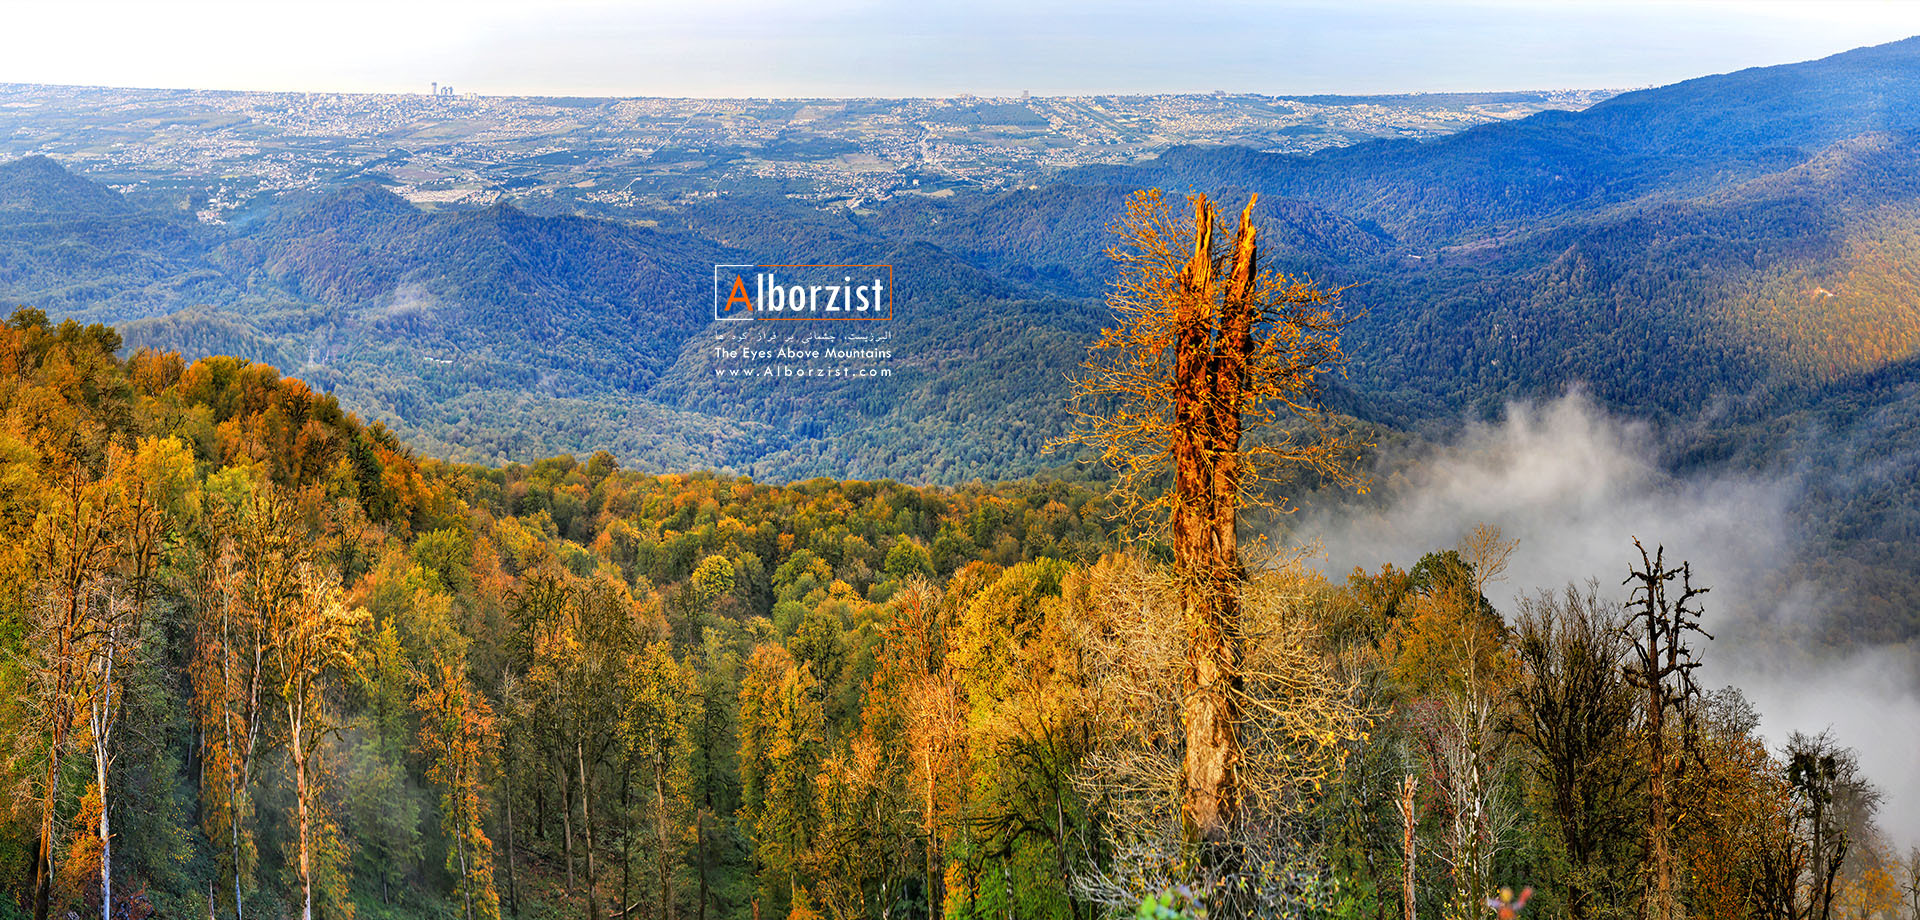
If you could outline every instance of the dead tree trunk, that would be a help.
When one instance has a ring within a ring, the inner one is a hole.
[[[1183,819],[1192,840],[1215,843],[1229,838],[1238,808],[1237,784],[1239,700],[1241,679],[1240,586],[1245,576],[1236,545],[1241,471],[1240,443],[1248,361],[1256,306],[1251,295],[1256,254],[1250,201],[1237,229],[1225,292],[1220,290],[1212,254],[1214,210],[1203,197],[1196,201],[1195,250],[1183,273],[1174,312],[1175,342],[1172,445],[1175,496],[1171,526],[1172,549],[1181,575],[1183,618],[1188,639],[1184,688],[1185,755]]]
[[[1631,570],[1625,583],[1634,585],[1629,607],[1631,614],[1629,629],[1636,655],[1627,670],[1627,680],[1647,695],[1642,727],[1648,754],[1648,865],[1646,917],[1650,920],[1670,920],[1677,916],[1667,800],[1667,782],[1682,764],[1668,758],[1666,712],[1674,710],[1688,723],[1690,704],[1699,693],[1690,673],[1700,665],[1685,633],[1691,632],[1712,639],[1699,625],[1700,610],[1693,601],[1709,589],[1690,586],[1690,566],[1684,562],[1678,569],[1665,568],[1663,546],[1650,555],[1636,538],[1635,545],[1642,557],[1642,567]],[[1669,600],[1668,585],[1678,578],[1680,591],[1677,599]]]

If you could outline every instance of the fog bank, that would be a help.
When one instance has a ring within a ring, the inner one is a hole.
[[[1488,596],[1503,612],[1512,612],[1516,595],[1597,577],[1603,591],[1622,601],[1636,535],[1651,549],[1664,544],[1669,563],[1692,562],[1695,586],[1705,586],[1703,626],[1716,637],[1702,649],[1702,686],[1738,685],[1760,711],[1764,735],[1777,746],[1793,731],[1834,730],[1839,742],[1855,748],[1867,773],[1888,794],[1880,823],[1899,843],[1920,843],[1920,662],[1915,643],[1839,650],[1817,644],[1826,613],[1846,603],[1847,586],[1785,581],[1781,574],[1802,549],[1790,515],[1800,489],[1794,474],[1672,476],[1663,472],[1653,434],[1645,425],[1610,415],[1577,392],[1547,403],[1514,403],[1498,424],[1468,423],[1449,443],[1421,445],[1418,456],[1382,456],[1369,509],[1304,509],[1291,524],[1293,542],[1319,541],[1326,553],[1319,563],[1336,580],[1358,565],[1374,572],[1386,561],[1407,569],[1426,552],[1452,547],[1479,522],[1497,525],[1518,544],[1504,580],[1488,587]]]

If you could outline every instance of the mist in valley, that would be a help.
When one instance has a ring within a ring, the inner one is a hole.
[[[1673,475],[1664,471],[1660,434],[1646,424],[1611,414],[1577,391],[1550,401],[1512,403],[1497,423],[1467,422],[1447,440],[1383,452],[1375,468],[1368,501],[1306,507],[1290,522],[1288,540],[1324,550],[1313,562],[1337,580],[1359,566],[1373,573],[1385,562],[1407,569],[1427,552],[1453,547],[1480,522],[1495,525],[1517,543],[1504,578],[1488,586],[1488,599],[1511,618],[1519,595],[1596,579],[1603,593],[1624,603],[1636,536],[1651,550],[1664,545],[1669,563],[1691,562],[1695,585],[1709,587],[1702,625],[1716,637],[1700,649],[1702,688],[1736,685],[1760,712],[1762,732],[1777,749],[1795,731],[1814,733],[1830,727],[1838,741],[1857,750],[1862,766],[1886,795],[1879,823],[1901,845],[1920,844],[1920,650],[1912,640],[1897,644],[1835,643],[1829,619],[1849,601],[1849,587],[1786,575],[1811,548],[1794,517],[1812,476],[1851,475],[1809,464],[1768,473],[1699,473]]]

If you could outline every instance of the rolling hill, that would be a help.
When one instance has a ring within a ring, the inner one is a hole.
[[[1061,428],[1063,380],[1100,322],[1111,223],[1134,188],[1204,189],[1229,199],[1260,192],[1266,254],[1279,267],[1349,288],[1351,368],[1333,396],[1343,411],[1409,429],[1580,385],[1612,409],[1673,422],[1675,463],[1799,464],[1818,440],[1784,435],[1798,425],[1869,425],[1858,438],[1901,437],[1880,402],[1912,384],[1920,348],[1920,38],[1799,64],[1760,68],[1620,95],[1580,112],[1547,112],[1427,141],[1380,141],[1297,156],[1230,147],[1178,148],[1136,166],[1073,169],[1049,184],[998,194],[899,197],[852,211],[759,192],[630,210],[625,219],[529,214],[510,206],[426,212],[373,185],[279,199],[222,228],[143,208],[42,158],[0,167],[0,296],[62,314],[123,323],[129,343],[264,359],[336,393],[348,407],[393,425],[426,451],[464,460],[497,461],[608,448],[638,467],[718,466],[773,479],[838,474],[947,482],[1018,475],[1055,462],[1037,447]],[[870,383],[828,382],[801,391],[745,384],[715,375],[704,312],[712,263],[794,261],[894,263],[901,297],[895,377]],[[1910,464],[1889,473],[1895,491],[1920,488]]]

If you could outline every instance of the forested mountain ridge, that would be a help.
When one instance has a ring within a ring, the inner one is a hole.
[[[711,266],[732,257],[728,251],[697,240],[618,222],[532,216],[503,205],[478,211],[427,214],[378,187],[357,186],[262,220],[243,238],[227,242],[214,257],[233,277],[255,276],[326,309],[325,316],[339,327],[339,343],[316,341],[318,369],[334,363],[342,346],[388,345],[395,352],[351,357],[393,363],[412,350],[414,367],[435,361],[458,363],[461,375],[491,388],[571,395],[602,390],[644,392],[691,333],[706,326],[706,315],[685,307],[709,295]],[[428,375],[412,388],[423,401],[448,398],[451,384]]]
[[[897,225],[998,266],[1059,258],[1054,276],[1088,281],[1078,292],[1095,295],[1106,276],[1097,233],[1114,219],[1125,192],[1142,187],[1259,193],[1284,216],[1273,222],[1282,266],[1353,287],[1349,303],[1368,317],[1353,326],[1358,384],[1412,418],[1585,382],[1615,406],[1666,411],[1699,404],[1703,396],[1812,380],[1826,383],[1912,353],[1909,280],[1898,247],[1910,232],[1916,175],[1911,145],[1920,127],[1920,38],[1804,63],[1756,69],[1623,94],[1578,113],[1550,112],[1423,142],[1380,141],[1295,157],[1236,148],[1178,148],[1142,165],[1074,170],[1052,186],[948,205]],[[1318,236],[1319,247],[1294,244],[1301,211],[1366,232]],[[1823,291],[1841,299],[1832,318],[1798,307]],[[1004,210],[1021,216],[1000,245],[993,217]],[[1656,366],[1698,368],[1683,382]],[[1788,277],[1807,284],[1789,293]]]
[[[184,213],[158,212],[136,207],[111,189],[74,175],[44,156],[0,164],[0,286],[13,300],[84,319],[124,321],[171,312],[191,304],[230,301],[236,293],[232,284],[208,262],[208,249],[219,237]]]
[[[1052,461],[1034,459],[1038,445],[1057,430],[1056,384],[1080,347],[1044,330],[1089,331],[1096,315],[1091,303],[1040,299],[1027,285],[977,269],[929,244],[858,234],[803,240],[807,260],[891,264],[901,279],[899,334],[918,342],[882,395],[840,387],[802,400],[773,388],[717,384],[699,373],[711,364],[704,332],[713,264],[794,259],[773,225],[755,221],[757,236],[730,247],[691,232],[595,218],[532,215],[504,205],[476,211],[424,212],[378,187],[363,185],[286,202],[223,234],[161,213],[139,218],[196,233],[189,275],[205,300],[156,316],[143,307],[124,331],[133,342],[195,354],[235,354],[275,364],[410,432],[424,447],[443,456],[497,460],[599,446],[653,469],[734,468],[780,477],[844,472],[855,455],[870,474],[948,481],[1016,474]],[[36,212],[13,229],[37,244],[13,253],[21,269],[0,275],[25,300],[66,303],[75,278],[100,291],[137,278],[120,260],[155,261],[153,241],[126,233],[124,216],[79,210],[68,219]],[[869,445],[839,454],[833,436],[923,424],[945,410],[961,413],[944,424],[988,414],[1022,430],[1035,412],[1056,420],[1016,442],[940,458],[935,438],[915,435],[906,452]],[[1036,371],[1003,379],[1012,389],[955,403],[955,368],[1011,363]],[[44,163],[6,166],[27,185],[99,189]],[[95,319],[158,283],[116,293],[74,314]],[[43,191],[20,197],[39,208],[56,199]],[[723,241],[737,234],[703,226]]]
[[[122,197],[101,185],[71,174],[52,159],[42,156],[33,156],[14,161],[0,168],[0,213],[39,216],[63,215],[70,218],[91,218],[124,216],[135,210]]]
[[[1872,629],[1902,621],[1917,550],[1888,535],[1914,532],[1920,475],[1903,400],[1920,350],[1920,117],[1914,104],[1920,45],[1911,40],[1816,61],[1714,76],[1621,95],[1579,113],[1550,112],[1423,142],[1383,141],[1296,157],[1237,148],[1181,148],[1141,165],[1072,171],[1053,183],[1002,194],[904,195],[851,210],[762,193],[631,208],[620,220],[514,209],[423,210],[375,186],[354,186],[253,203],[223,226],[200,224],[185,210],[150,210],[39,158],[0,166],[0,295],[57,314],[116,321],[129,341],[198,356],[231,353],[286,369],[438,457],[494,463],[605,448],[636,469],[726,469],[770,480],[823,475],[953,483],[1022,475],[1067,461],[1038,449],[1065,424],[1065,381],[1103,317],[1110,225],[1127,194],[1148,184],[1237,196],[1259,191],[1265,250],[1273,265],[1345,288],[1347,369],[1330,394],[1337,409],[1368,421],[1433,432],[1520,400],[1582,389],[1610,409],[1661,424],[1676,465],[1730,464],[1797,477],[1801,523],[1849,582],[1876,584]],[[749,385],[717,375],[705,324],[711,262],[796,260],[894,263],[900,304],[893,378],[793,388]]]
[[[525,215],[506,205],[470,212],[425,212],[371,185],[255,204],[224,228],[200,226],[183,213],[146,212],[39,159],[0,169],[10,215],[0,287],[11,299],[66,314],[125,323],[131,340],[198,354],[233,353],[268,361],[313,381],[442,455],[488,461],[609,447],[631,462],[663,469],[687,460],[774,476],[875,468],[859,433],[907,425],[921,413],[891,414],[836,394],[809,412],[777,408],[673,368],[702,366],[692,341],[705,316],[706,268],[717,261],[895,261],[900,284],[907,319],[1007,312],[1052,330],[1094,315],[1108,275],[1109,228],[1126,194],[1143,186],[1263,194],[1266,249],[1276,266],[1351,287],[1354,411],[1404,425],[1582,384],[1615,408],[1672,415],[1724,397],[1804,402],[1804,388],[1831,385],[1913,353],[1912,280],[1902,268],[1914,226],[1920,45],[1914,39],[1801,64],[1749,70],[1620,95],[1580,112],[1549,112],[1422,142],[1385,140],[1298,156],[1231,148],[1178,148],[1142,165],[1076,169],[1052,184],[995,195],[901,196],[860,210],[820,209],[781,195],[751,194],[630,212],[632,221]],[[1018,473],[1034,468],[1022,450],[984,445],[977,462],[956,466],[890,460],[885,473],[917,480]],[[1055,395],[1074,353],[1055,348],[1020,388]],[[990,366],[1030,360],[996,354],[1006,336],[974,336],[962,346]],[[531,435],[516,423],[538,407],[560,423]],[[1028,418],[981,401],[968,414],[1006,421]],[[920,338],[927,368],[955,342]],[[1086,305],[1028,310],[1010,305],[1052,298]]]
[[[1143,177],[1166,187],[1246,188],[1301,199],[1379,224],[1411,246],[1456,244],[1565,214],[1597,211],[1650,198],[1688,198],[1792,167],[1835,144],[1869,133],[1901,133],[1920,130],[1920,36],[1808,62],[1747,69],[1619,95],[1578,112],[1545,112],[1510,123],[1478,126],[1425,142],[1383,141],[1329,149],[1306,157],[1263,154],[1241,148],[1179,148],[1141,167],[1088,167],[1066,178],[1136,186]]]
[[[122,360],[117,333],[19,310],[0,329],[0,729],[13,743],[0,777],[0,917],[127,915],[358,918],[604,917],[642,905],[676,916],[818,918],[1131,916],[1150,898],[1177,912],[1203,898],[1164,824],[1179,762],[1180,610],[1153,544],[1126,549],[1107,496],[1054,479],[955,488],[822,480],[774,485],[726,475],[630,473],[607,454],[487,468],[427,459],[299,381],[229,356],[185,361],[141,348]],[[1533,886],[1532,915],[1575,918],[1627,914],[1643,890],[1645,780],[1620,606],[1570,587],[1497,611],[1481,592],[1513,549],[1496,529],[1480,528],[1460,544],[1330,581],[1289,560],[1260,570],[1245,588],[1248,776],[1266,820],[1245,897],[1289,918],[1391,920],[1407,886],[1422,913],[1480,915],[1459,892],[1496,884]],[[1731,687],[1695,702],[1690,766],[1672,795],[1690,804],[1672,834],[1689,916],[1730,920],[1832,900],[1835,916],[1897,912],[1904,864],[1875,820],[1880,794],[1845,743],[1825,735],[1768,746],[1750,705]],[[1534,727],[1576,708],[1577,752]],[[1455,831],[1467,807],[1487,816],[1490,840]]]

